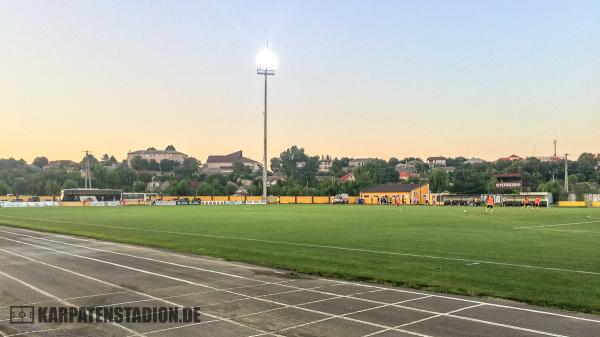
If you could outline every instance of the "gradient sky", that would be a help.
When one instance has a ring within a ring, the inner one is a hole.
[[[312,154],[380,158],[435,155],[477,157],[491,160],[514,153],[523,156],[552,154],[552,139],[558,139],[560,153],[600,152],[600,1],[226,1],[58,1],[0,0],[0,158],[14,157],[29,160],[42,154],[52,159],[80,159],[85,148],[97,154],[110,153],[122,160],[128,151],[173,144],[179,150],[205,161],[208,154],[223,154],[242,149],[247,157],[262,159],[262,82],[255,72],[255,55],[268,41],[281,60],[276,77],[270,78],[269,137],[269,158],[296,143]]]

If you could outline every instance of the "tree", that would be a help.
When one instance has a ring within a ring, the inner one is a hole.
[[[135,181],[133,184],[133,192],[144,192],[146,189],[147,183],[146,183],[142,181]]]
[[[32,165],[37,167],[41,169],[48,165],[49,161],[46,157],[42,156],[41,157],[37,157],[33,160]]]
[[[577,172],[584,176],[586,181],[596,180],[597,176],[596,168],[598,164],[598,160],[594,156],[593,154],[589,153],[582,153],[579,157],[577,161]]]
[[[179,167],[179,162],[167,159],[164,159],[160,161],[160,167],[161,171],[165,172],[169,172],[174,170],[178,165]]]
[[[10,186],[3,181],[0,181],[0,196],[6,195],[10,193],[11,191]]]
[[[385,160],[378,159],[374,159],[354,169],[353,173],[360,187],[363,188],[375,184],[394,182],[399,182],[399,174],[394,168],[389,166]]]
[[[67,179],[63,184],[62,187],[64,189],[77,188],[77,182],[71,179]]]
[[[44,194],[49,195],[58,195],[60,192],[60,187],[56,181],[54,180],[48,180],[45,185],[44,192]]]
[[[165,149],[165,151],[176,151],[175,147],[172,145],[168,145]]]
[[[131,167],[136,170],[140,171],[143,170],[147,170],[149,165],[148,160],[144,159],[140,156],[136,155],[131,161]]]
[[[187,180],[183,179],[182,179],[171,187],[169,190],[170,194],[173,195],[182,196],[191,195],[192,193],[190,186]]]
[[[271,158],[270,163],[270,167],[272,172],[279,172],[281,169],[281,160],[277,157],[273,157],[275,158]]]
[[[436,193],[440,193],[448,189],[449,179],[448,173],[444,170],[439,168],[434,168],[429,172],[428,179],[430,186],[431,192]]]
[[[251,177],[252,169],[246,166],[243,162],[239,161],[236,161],[232,166],[232,170],[231,179],[232,181],[236,181],[239,179],[248,179]]]

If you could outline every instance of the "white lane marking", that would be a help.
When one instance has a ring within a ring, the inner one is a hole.
[[[90,250],[102,252],[134,258],[146,260],[170,265],[185,268],[192,269],[209,273],[219,274],[219,275],[231,277],[240,279],[244,279],[264,283],[269,283],[265,281],[260,281],[251,278],[224,272],[216,271],[209,269],[184,265],[172,262],[165,261],[152,258],[145,257],[103,249],[85,246],[77,244],[59,241],[45,238],[41,237],[7,231],[0,230],[0,232],[21,236],[33,238],[45,241],[68,245],[76,247],[83,248]]]
[[[367,253],[410,257],[451,261],[470,262],[475,262],[485,264],[528,269],[533,269],[584,274],[595,275],[600,275],[600,272],[549,267],[536,266],[532,265],[503,262],[481,260],[453,257],[447,257],[419,254],[394,252],[337,246],[312,244],[291,242],[249,238],[193,233],[167,231],[138,228],[114,226],[86,223],[73,222],[57,220],[30,218],[12,216],[0,215],[20,219],[65,223],[70,224],[91,226],[115,229],[168,234],[205,237],[243,241],[257,242],[304,247],[318,248],[336,250],[349,251]]]
[[[459,298],[436,294],[435,297],[438,298],[462,301],[472,303],[479,303],[502,308],[524,311],[541,314],[586,321],[600,323],[600,320],[579,317],[543,311],[512,306],[491,303]],[[359,284],[341,280],[335,280],[336,283],[341,284],[359,286],[383,290],[389,290],[397,292],[414,294],[417,295],[426,295],[428,294],[416,291],[405,290],[394,288],[389,288],[368,284]],[[323,294],[336,296],[340,294],[318,291],[313,291]],[[287,287],[301,289],[305,289],[288,285],[282,285]],[[372,301],[373,303],[381,303],[383,302]],[[36,239],[39,237],[31,236],[29,236]],[[89,249],[89,247],[82,246],[85,248]],[[326,279],[320,279],[322,280],[331,281]],[[270,284],[268,281],[264,284]],[[363,300],[370,301],[370,300],[363,299]],[[45,248],[45,247],[39,246]]]
[[[52,251],[59,253],[84,259],[116,266],[126,269],[132,270],[173,280],[182,282],[187,284],[196,285],[222,291],[241,296],[261,301],[286,307],[298,309],[304,311],[316,313],[324,315],[332,315],[325,312],[290,305],[283,303],[255,297],[231,291],[227,291],[199,283],[171,276],[152,272],[132,267],[89,257],[62,251],[17,240],[1,237],[0,239],[19,243]],[[257,331],[262,333],[266,331],[248,326],[238,322],[212,314],[205,313],[203,314],[209,317],[216,318],[253,330]],[[68,271],[79,276],[100,282],[104,284],[109,284],[122,289],[128,289],[128,288],[112,284],[106,281],[100,280],[90,276],[71,271]],[[136,291],[130,289],[131,291],[145,296],[152,297],[157,300],[176,306],[182,307],[181,306],[173,302],[158,298],[151,295]],[[368,325],[385,328],[386,327],[374,323],[343,317],[344,319],[353,321]],[[30,257],[25,257],[29,260],[34,261],[39,261]],[[56,266],[56,268],[67,271],[66,269]],[[333,294],[337,296],[346,297],[342,295]],[[44,262],[45,265],[54,266]]]
[[[133,250],[140,250],[148,252],[157,253],[160,255],[167,255],[181,258],[185,253],[175,253],[160,249],[161,248],[152,248],[131,244],[127,244],[115,242],[102,241],[97,239],[90,238],[86,239],[73,235],[67,235],[59,234],[37,230],[37,231],[19,227],[10,227],[11,229],[33,233],[40,235],[62,237],[90,243],[91,244],[99,244],[109,246],[120,247]],[[199,261],[207,262],[215,264],[219,264],[227,266],[234,266],[246,269],[255,270],[260,270],[278,273],[281,274],[286,274],[276,270],[258,266],[249,265],[232,261],[224,261],[217,258],[212,259],[200,257],[199,255],[195,255],[193,258]]]
[[[80,277],[95,281],[107,285],[121,289],[128,290],[133,293],[135,293],[148,298],[166,303],[170,305],[182,308],[183,306],[174,302],[170,301],[148,294],[115,284],[87,275],[70,270],[23,255],[5,250],[5,251],[17,256],[24,258],[33,262],[39,263],[56,269],[76,275]],[[82,258],[86,258],[86,257],[58,250],[29,243],[11,239],[0,237],[0,239],[12,241],[26,245],[44,249],[71,256]],[[265,332],[266,331],[256,328],[250,327],[223,317],[218,316],[213,314],[203,313],[203,315],[225,321],[229,323],[247,328],[253,330],[261,332]],[[220,289],[212,287],[216,290],[220,290]]]
[[[595,221],[588,221],[578,222],[568,223],[556,224],[538,225],[530,226],[514,227],[511,229],[528,229],[539,228],[552,227],[567,226],[583,224],[587,224],[600,223],[600,219]],[[592,217],[588,216],[586,217],[590,218]]]
[[[80,299],[96,297],[103,296],[118,294],[128,293],[130,291],[119,291],[117,292],[112,292],[104,293],[89,295],[78,296],[76,297],[62,298],[62,300],[69,300]],[[43,301],[27,303],[19,304],[17,305],[28,306],[40,304],[56,302],[55,300],[51,301]],[[0,252],[1,251],[8,253],[12,253],[10,252],[0,248]],[[4,309],[10,306],[0,306],[0,309]]]
[[[270,300],[255,298],[260,301],[297,309],[314,313],[327,315],[328,313],[287,304]],[[54,249],[33,244],[12,239],[0,237],[0,239],[12,241],[49,250],[68,255],[77,256],[85,259],[89,259],[91,258]],[[342,295],[312,290],[313,291],[319,293],[337,296],[357,299],[378,304],[390,304],[382,302],[364,299],[356,298],[349,296]],[[443,314],[439,312],[425,310],[399,305],[392,305],[401,308],[433,314]],[[488,322],[490,325],[501,326],[518,330],[531,330],[524,328],[505,324],[501,324],[493,322]],[[342,319],[353,321],[369,325],[378,326],[384,328],[389,328],[386,326],[380,326],[374,323],[359,320],[347,317],[342,317]],[[476,321],[480,323],[486,324],[484,320],[476,320],[471,318],[453,315],[448,316],[460,319],[472,321]],[[230,293],[246,297],[253,297],[248,295],[227,291]],[[539,331],[538,333],[552,336],[556,336],[556,335]],[[563,316],[578,319],[576,316],[556,315],[559,316]],[[177,279],[167,275],[164,275],[161,277]],[[194,282],[186,280],[182,280],[184,283],[194,283]],[[600,322],[600,321],[585,319],[581,319],[587,321]],[[489,303],[470,301],[469,302],[481,303],[486,305]],[[456,298],[446,297],[455,300],[461,300]],[[127,266],[122,266],[125,268],[135,268]],[[551,314],[541,311],[539,311],[540,313]],[[107,263],[106,261],[98,260],[101,262]],[[434,296],[442,298],[445,296]],[[142,272],[153,273],[146,271],[140,271]],[[345,283],[341,281],[337,283]],[[207,287],[211,286],[201,285]]]
[[[458,309],[452,311],[431,316],[420,319],[410,322],[395,326],[394,328],[407,327],[405,326],[416,324],[425,321],[444,316],[447,316],[454,313],[473,308],[478,307],[483,305],[485,304],[476,304],[474,305]],[[380,334],[387,331],[390,331],[390,329],[386,329],[378,331],[365,335],[361,336],[363,337],[368,337]]]
[[[25,281],[8,274],[0,270],[0,274],[17,282],[28,288],[45,296],[52,298],[62,304],[66,306],[74,307],[74,305],[67,301],[63,300],[58,297],[43,290]],[[121,328],[129,333],[131,333],[135,336],[144,337],[146,336],[134,330],[126,327],[120,324],[111,321],[111,324],[120,328]],[[94,313],[90,313],[95,320],[96,316]]]

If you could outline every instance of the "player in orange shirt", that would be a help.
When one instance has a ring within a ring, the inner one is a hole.
[[[485,209],[486,215],[488,212],[488,208],[490,211],[490,215],[494,214],[493,213],[494,202],[494,198],[490,195],[488,195],[486,199],[486,211]]]
[[[537,208],[539,208],[541,203],[541,199],[539,196],[535,198],[534,203]]]

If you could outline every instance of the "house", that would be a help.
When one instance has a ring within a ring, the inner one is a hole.
[[[407,163],[399,163],[394,167],[397,172],[402,173],[400,172],[413,173],[417,173],[417,169],[415,164]]]
[[[535,158],[541,161],[542,162],[559,162],[563,160],[565,158],[561,158],[557,156],[536,156]]]
[[[179,152],[172,147],[168,147],[167,149],[163,150],[158,150],[152,147],[145,150],[140,150],[127,153],[127,162],[129,167],[132,168],[132,160],[136,157],[149,161],[153,160],[159,164],[162,160],[169,160],[174,161],[179,163],[183,163],[188,157],[186,154]]]
[[[329,172],[331,168],[333,161],[330,155],[326,155],[324,156],[322,155],[319,163],[319,167],[318,171],[321,172]]]
[[[401,171],[400,173],[399,171],[399,179],[403,181],[406,181],[412,178],[418,178],[419,176],[418,174],[405,171]]]
[[[354,168],[362,166],[368,162],[375,160],[374,158],[354,158],[349,160],[349,168]]]
[[[439,167],[445,167],[446,165],[446,160],[448,160],[444,157],[439,156],[435,157],[431,157],[427,158],[427,162],[428,162],[430,168]]]
[[[498,159],[497,162],[506,161],[520,161],[525,159],[513,154],[507,157],[503,157]]]
[[[81,166],[77,163],[73,161],[69,160],[57,160],[53,161],[49,161],[48,164],[42,169],[64,169],[65,171],[70,173],[73,172],[79,171],[80,167]]]
[[[354,176],[353,172],[349,172],[340,177],[339,180],[341,182],[351,181],[355,181],[356,180]]]
[[[224,174],[229,174],[233,172],[233,164],[236,162],[240,162],[253,171],[257,171],[261,169],[261,164],[254,160],[244,157],[241,150],[225,155],[212,155],[208,156],[207,160],[203,168],[203,173]]]
[[[472,165],[477,164],[482,164],[486,162],[482,159],[473,157],[474,158],[469,159],[464,162],[464,164],[468,164]]]
[[[394,200],[395,197],[404,198],[406,204],[419,204],[423,205],[428,203],[430,195],[429,184],[416,184],[394,183],[387,183],[385,184],[376,184],[360,190],[360,197],[365,204],[378,204],[380,199],[384,196],[387,196],[388,200]]]

